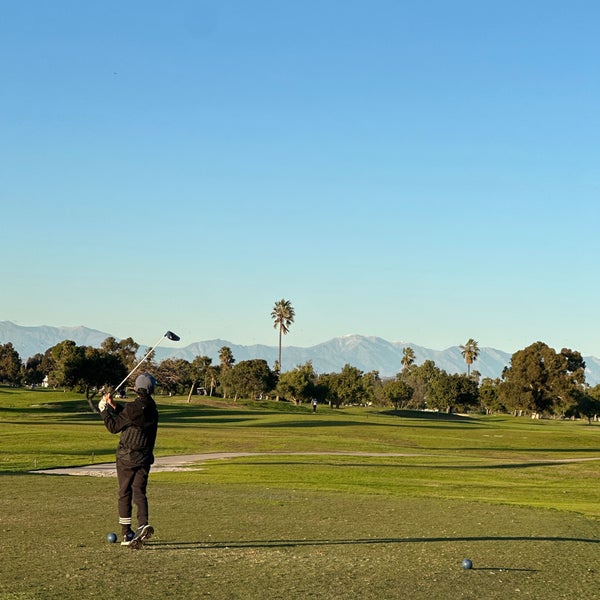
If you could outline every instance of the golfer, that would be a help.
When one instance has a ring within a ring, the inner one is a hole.
[[[154,460],[153,452],[157,433],[158,419],[158,411],[152,395],[157,381],[147,372],[136,377],[135,384],[136,399],[123,405],[116,403],[110,394],[105,394],[98,406],[108,431],[113,434],[120,433],[120,439],[116,454],[116,463],[118,482],[118,511],[122,534],[122,545],[139,545],[153,534],[154,530],[148,523],[148,503],[146,493],[149,472]],[[136,531],[132,531],[132,503],[136,505],[138,527]]]

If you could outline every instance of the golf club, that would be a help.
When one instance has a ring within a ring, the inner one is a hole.
[[[123,380],[114,390],[113,393],[117,391],[127,380],[140,366],[155,349],[161,342],[165,337],[172,341],[179,341],[180,337],[171,331],[167,331],[158,341],[147,353],[136,365]]]

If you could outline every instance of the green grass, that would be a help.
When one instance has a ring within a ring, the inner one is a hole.
[[[158,531],[148,546],[138,552],[105,542],[106,533],[117,530],[115,479],[31,474],[29,470],[113,460],[117,439],[106,432],[98,415],[90,414],[80,395],[43,390],[29,391],[0,388],[0,600],[19,599],[123,598],[125,588],[138,598],[514,598],[596,598],[599,572],[600,490],[597,474],[600,463],[600,426],[581,422],[539,421],[509,417],[466,417],[416,413],[389,414],[373,408],[311,409],[282,403],[207,402],[188,404],[184,398],[159,398],[161,420],[156,455],[226,452],[266,453],[232,459],[207,461],[194,471],[151,474],[149,492],[152,521]],[[464,556],[474,560],[473,571],[460,569]]]

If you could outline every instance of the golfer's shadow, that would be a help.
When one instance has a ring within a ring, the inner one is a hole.
[[[154,540],[145,544],[145,549],[158,551],[165,550],[183,550],[196,549],[209,550],[213,549],[268,548],[287,548],[313,546],[364,545],[403,544],[421,544],[447,542],[462,542],[469,543],[490,541],[495,542],[548,542],[552,543],[571,542],[598,544],[600,540],[596,539],[544,536],[535,537],[527,536],[466,536],[464,537],[420,537],[333,539],[245,540],[219,541],[178,541]],[[479,567],[472,570],[502,571],[533,571],[529,569],[515,569],[484,567]]]

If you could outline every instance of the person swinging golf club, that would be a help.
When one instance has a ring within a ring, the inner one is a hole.
[[[107,430],[113,434],[121,434],[116,454],[116,464],[118,483],[118,512],[122,535],[122,545],[138,548],[154,533],[153,527],[149,525],[148,502],[146,493],[149,473],[154,460],[153,452],[156,439],[158,423],[158,411],[152,395],[155,389],[156,381],[150,373],[141,373],[135,380],[136,399],[123,405],[115,402],[111,394],[104,394],[98,406]],[[132,527],[132,504],[136,505],[138,527],[134,533]]]

